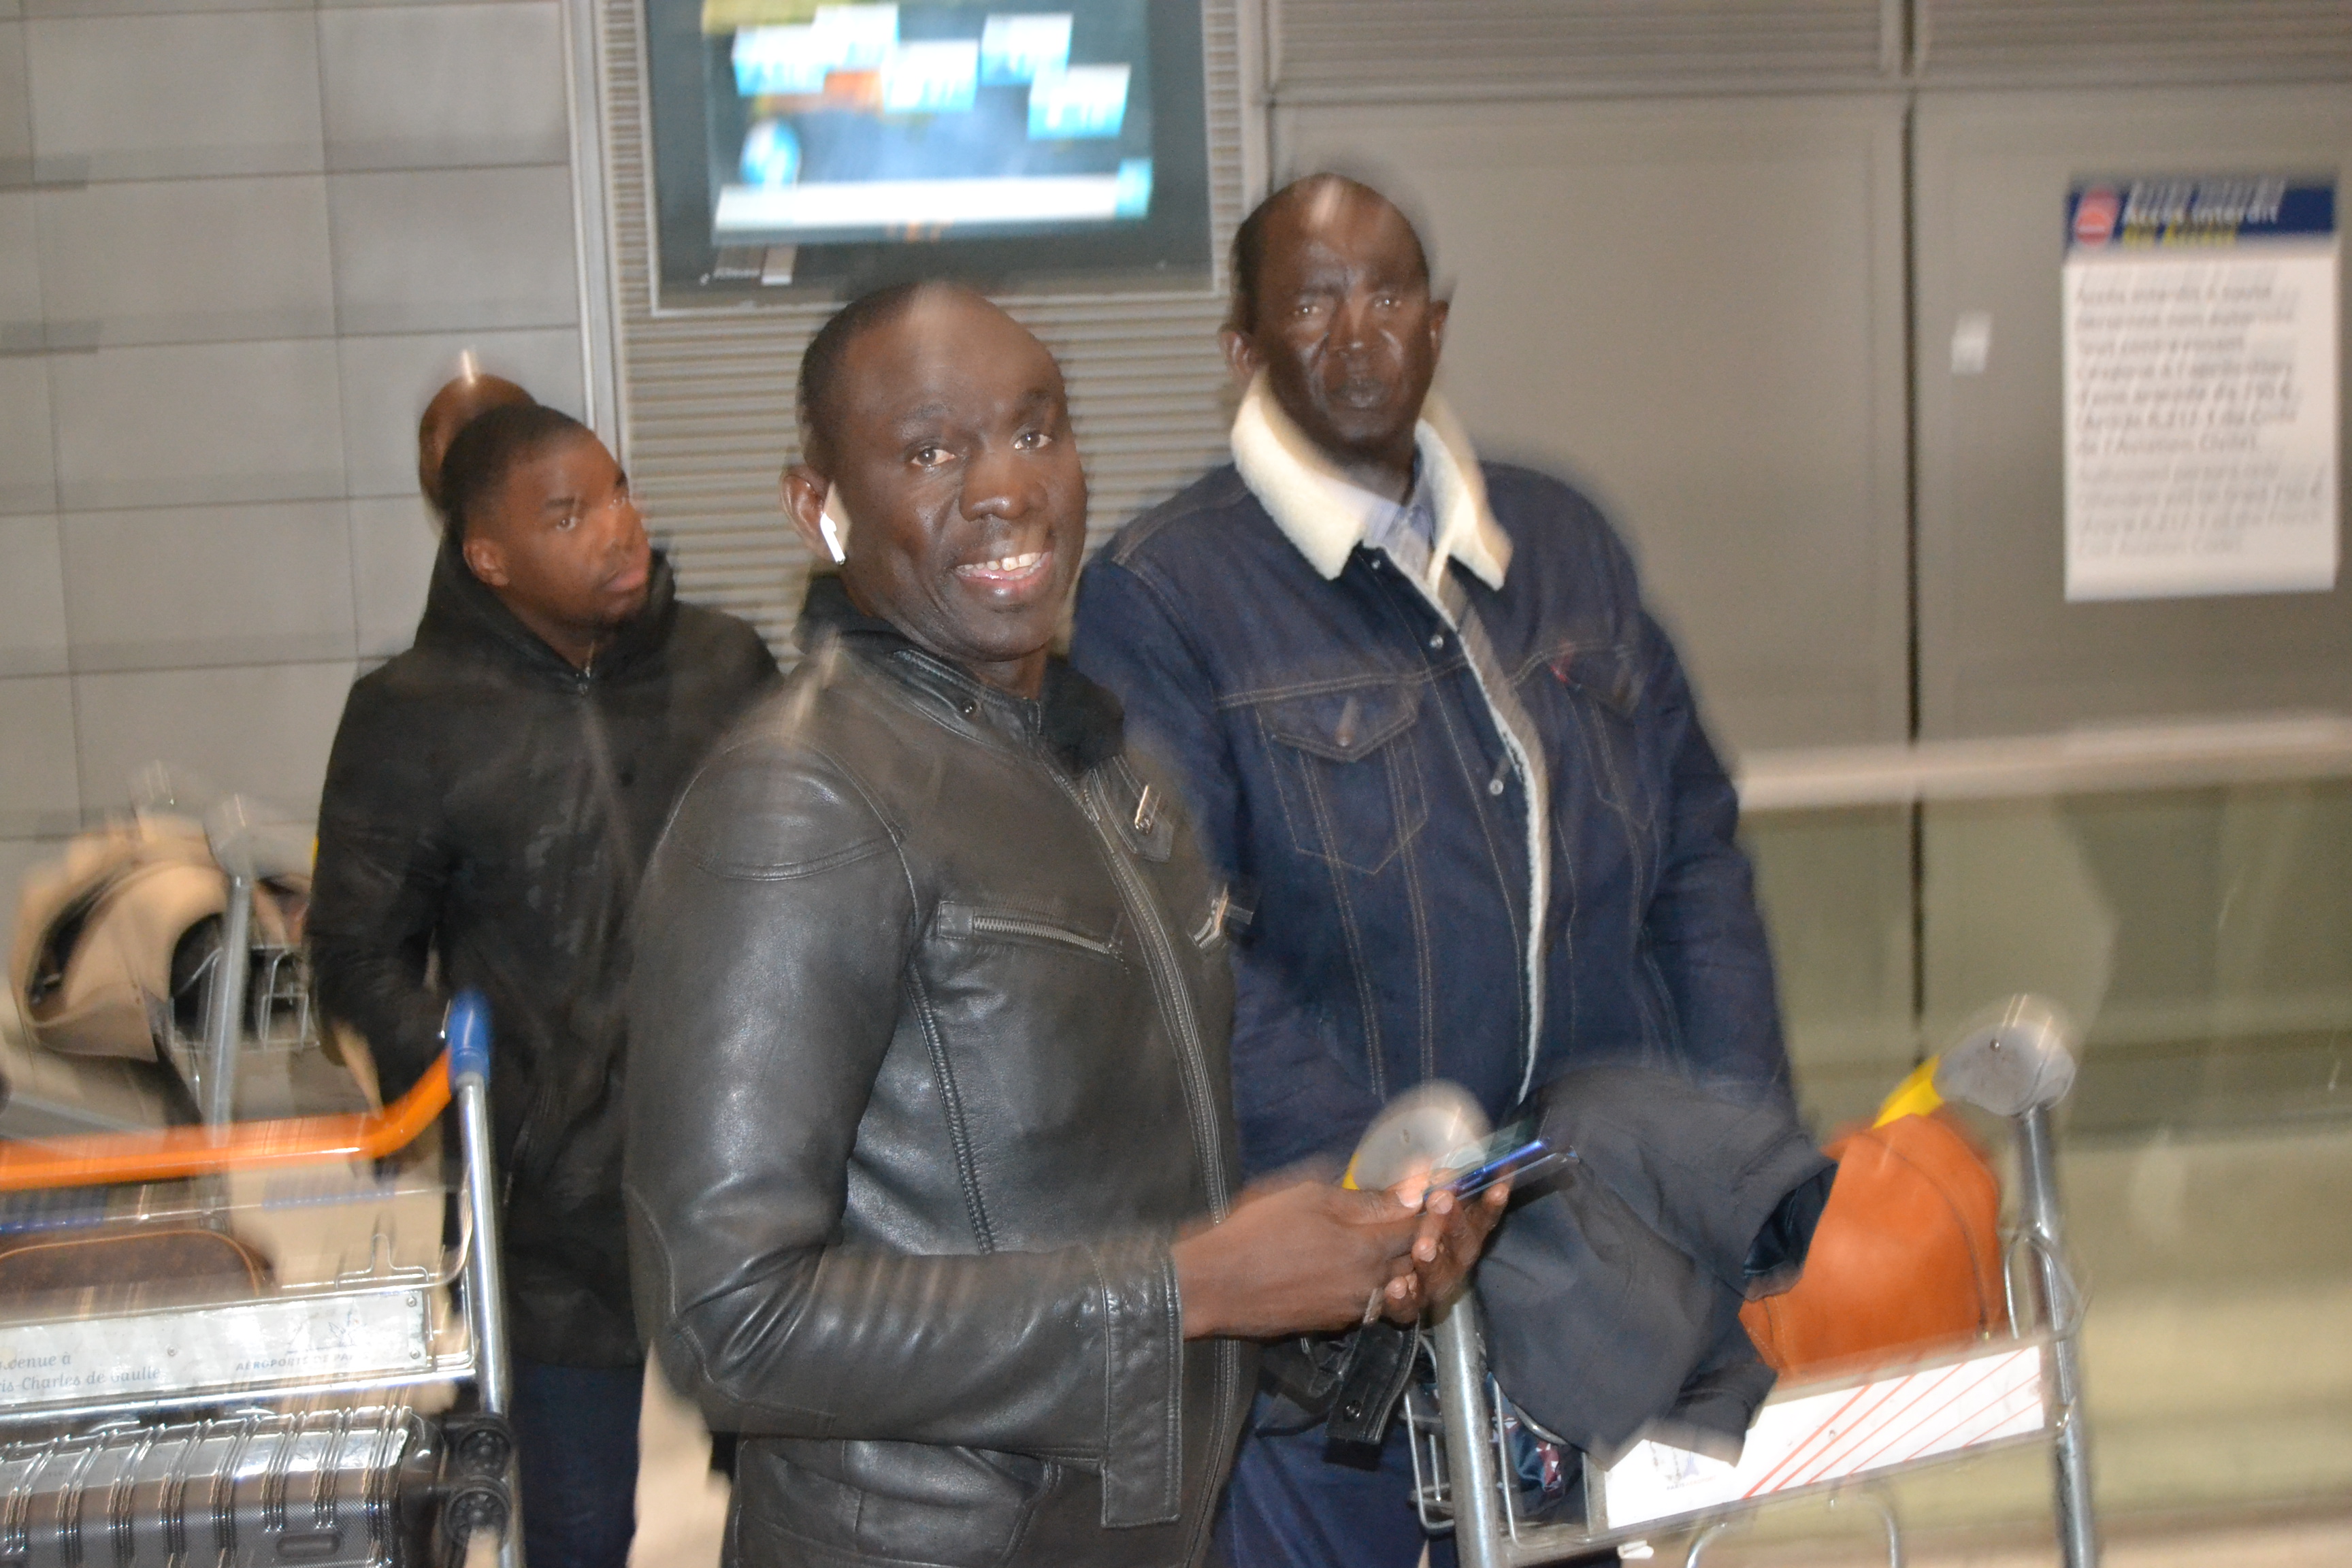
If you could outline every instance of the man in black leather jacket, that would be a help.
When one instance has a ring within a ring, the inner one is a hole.
[[[637,1415],[645,1354],[633,1320],[619,1191],[625,921],[652,841],[693,765],[775,676],[774,660],[751,627],[730,616],[678,602],[667,562],[650,546],[618,467],[590,431],[523,396],[481,414],[457,435],[436,500],[451,517],[413,647],[354,685],[335,741],[323,795],[309,937],[320,1010],[367,1042],[387,1098],[404,1090],[436,1058],[448,995],[475,985],[488,995],[496,1035],[491,1100],[507,1204],[503,1234],[529,1553],[535,1568],[623,1568],[632,1531]]]
[[[1197,1563],[1254,1379],[1250,1338],[1356,1323],[1381,1302],[1408,1321],[1481,1240],[1465,1211],[1416,1216],[1395,1198],[1302,1181],[1238,1194],[1226,1058],[1225,907],[1164,791],[1124,755],[1118,703],[1047,652],[1079,563],[1087,497],[1056,364],[1027,331],[968,290],[919,285],[856,301],[814,341],[801,379],[805,460],[787,474],[786,505],[811,545],[846,559],[811,587],[800,630],[808,657],[785,690],[745,721],[689,785],[649,868],[636,918],[625,1186],[641,1321],[715,1427],[741,1433],[730,1561],[757,1564]]]

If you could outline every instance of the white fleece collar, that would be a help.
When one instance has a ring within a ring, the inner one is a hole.
[[[1336,579],[1366,533],[1366,513],[1350,497],[1369,494],[1344,478],[1278,405],[1262,371],[1251,383],[1234,419],[1230,443],[1240,475],[1286,537],[1326,580]],[[1510,560],[1511,543],[1491,515],[1473,447],[1439,399],[1433,394],[1425,400],[1415,440],[1437,517],[1431,567],[1433,588],[1450,560],[1456,560],[1492,588],[1500,589]]]

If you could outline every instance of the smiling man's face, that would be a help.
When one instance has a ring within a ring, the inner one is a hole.
[[[1034,697],[1078,569],[1088,500],[1058,364],[1031,333],[978,295],[945,287],[927,291],[850,343],[842,362],[829,457],[852,529],[844,582],[859,607],[895,625],[917,644],[1005,689]]]

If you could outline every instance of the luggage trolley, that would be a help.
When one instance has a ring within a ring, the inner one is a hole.
[[[71,1293],[45,1295],[31,1312],[0,1317],[0,1558],[15,1568],[176,1568],[189,1561],[315,1568],[414,1568],[462,1563],[494,1543],[502,1568],[520,1568],[488,1089],[488,1008],[478,993],[461,993],[447,1012],[445,1055],[398,1102],[363,1113],[231,1123],[236,1073],[247,1026],[266,1047],[276,1031],[310,1029],[298,954],[254,950],[263,981],[247,998],[248,963],[221,961],[207,978],[203,1040],[182,1043],[204,1124],[0,1144],[0,1194],[38,1194],[45,1236],[154,1239],[153,1220],[218,1218],[237,1182],[362,1169],[408,1148],[457,1103],[457,1191],[420,1188],[434,1223],[433,1264],[401,1261],[380,1226],[365,1238],[365,1259],[313,1282],[284,1282],[158,1303],[135,1299],[156,1281],[118,1252],[136,1288],[127,1309],[80,1312]],[[230,882],[221,952],[247,953],[258,837],[233,804],[206,823],[213,851]],[[194,1196],[172,1209],[110,1199],[131,1184],[175,1184]],[[474,1409],[446,1410],[457,1384],[472,1385]],[[443,1215],[454,1195],[454,1243]]]
[[[2049,1113],[2072,1086],[2074,1061],[2056,1013],[2033,998],[2019,996],[1935,1063],[1934,1084],[1942,1095],[2014,1120],[2019,1133],[2019,1214],[2005,1259],[2010,1331],[1953,1353],[1777,1391],[1760,1410],[1736,1466],[1643,1440],[1607,1468],[1585,1458],[1583,1522],[1536,1523],[1518,1516],[1503,1401],[1487,1370],[1475,1294],[1465,1291],[1435,1324],[1436,1409],[1416,1389],[1405,1403],[1421,1518],[1433,1533],[1451,1530],[1463,1568],[1518,1568],[1695,1528],[1685,1568],[1696,1568],[1715,1537],[1769,1502],[1863,1488],[1860,1496],[1882,1516],[1892,1568],[1902,1568],[1900,1523],[1868,1485],[1913,1468],[2047,1438],[2053,1444],[2059,1547],[2065,1568],[2095,1568],[2100,1555],[2092,1501],[2079,1349],[2083,1300],[2067,1264]]]

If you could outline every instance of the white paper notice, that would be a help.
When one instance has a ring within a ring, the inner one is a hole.
[[[2065,595],[2068,601],[2326,590],[2335,585],[2338,562],[2338,289],[2333,186],[2276,177],[2088,183],[2071,193],[2063,291],[2066,433]]]

